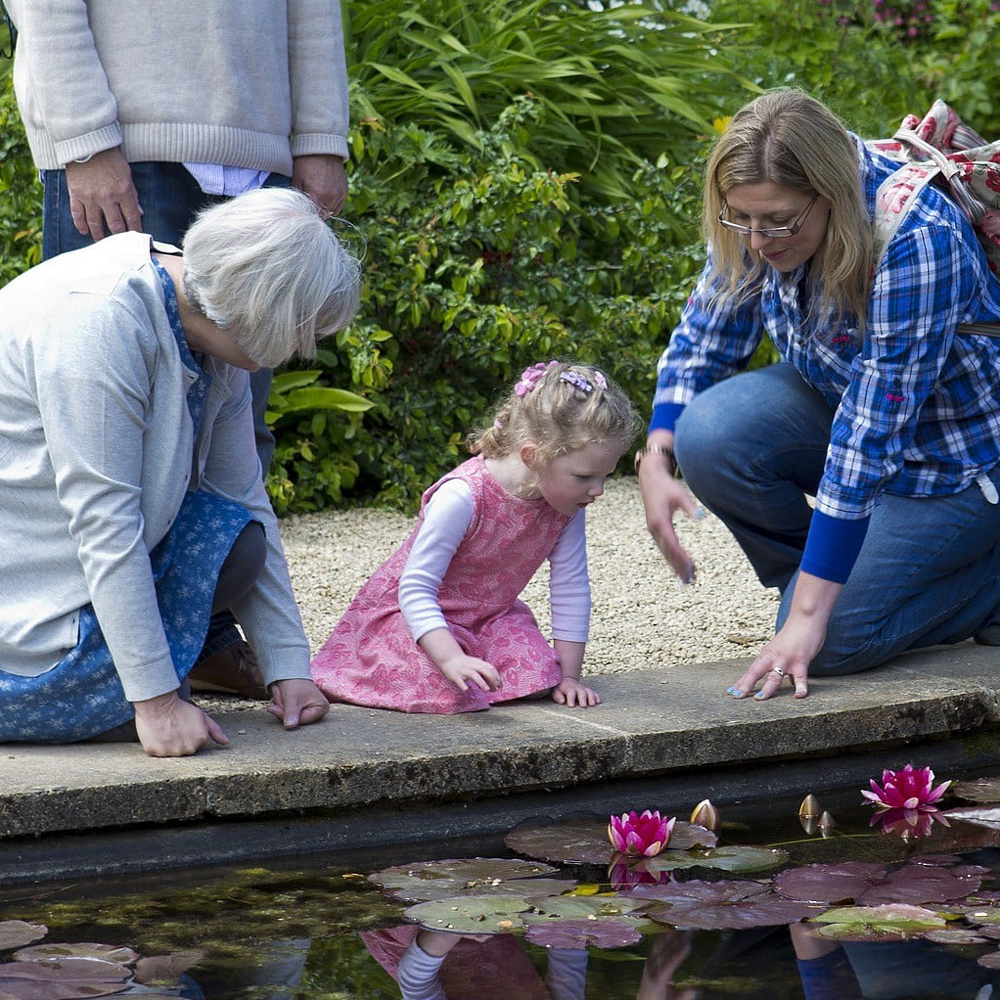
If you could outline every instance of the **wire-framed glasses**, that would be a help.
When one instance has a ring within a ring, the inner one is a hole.
[[[726,228],[745,236],[759,235],[771,239],[781,239],[793,237],[798,234],[820,195],[815,195],[791,225],[756,229],[735,223],[725,217],[729,210],[729,206],[725,205],[718,215],[717,221]]]

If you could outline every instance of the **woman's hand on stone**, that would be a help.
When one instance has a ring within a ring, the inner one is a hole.
[[[330,703],[311,679],[294,679],[280,680],[272,684],[270,688],[272,700],[268,707],[268,711],[282,722],[285,729],[293,729],[301,725],[307,725],[320,721],[329,711]]]
[[[211,741],[225,746],[229,741],[219,724],[194,705],[180,699],[175,691],[134,703],[136,729],[141,744],[147,755],[158,757],[172,757],[192,755]]]

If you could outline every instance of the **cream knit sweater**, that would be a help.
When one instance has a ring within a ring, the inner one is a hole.
[[[347,158],[348,96],[339,0],[6,0],[19,35],[14,74],[15,90],[35,164],[41,169],[54,169],[120,144],[128,161],[207,162],[291,174],[293,156],[330,153]]]

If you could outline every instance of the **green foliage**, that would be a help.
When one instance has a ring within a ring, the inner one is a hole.
[[[579,211],[573,204],[578,176],[535,167],[528,143],[543,128],[548,109],[539,101],[520,96],[501,112],[495,125],[467,144],[447,133],[370,118],[359,120],[353,135],[352,200],[368,248],[362,310],[350,334],[374,359],[375,385],[352,387],[377,405],[357,423],[327,425],[322,438],[303,422],[281,441],[282,469],[289,485],[287,504],[310,510],[330,500],[313,477],[316,464],[358,462],[357,490],[408,507],[428,484],[463,457],[462,439],[485,420],[498,395],[527,364],[556,355],[603,363],[637,400],[645,400],[654,364],[700,264],[694,225],[699,184],[693,168],[663,155],[656,164],[640,163],[627,178],[637,197],[620,205],[590,200]],[[302,442],[307,444],[310,462],[303,461]]]
[[[0,55],[0,288],[41,258],[41,190],[15,103],[11,78],[12,60]],[[5,25],[0,31],[0,51],[9,52],[9,40]]]
[[[544,110],[521,150],[526,166],[578,174],[582,189],[604,197],[621,198],[631,195],[630,170],[681,142],[690,149],[695,135],[708,131],[708,108],[735,88],[710,43],[723,30],[653,2],[631,3],[597,11],[587,5],[531,0],[370,0],[346,4],[352,80],[360,86],[358,113],[397,125],[410,122],[478,149],[483,134],[515,98],[529,93]]]

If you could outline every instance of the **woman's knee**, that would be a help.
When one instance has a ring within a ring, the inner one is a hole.
[[[220,570],[212,607],[213,613],[224,610],[241,597],[252,587],[262,571],[266,560],[267,549],[264,529],[259,521],[251,521],[242,530],[233,544]]]

